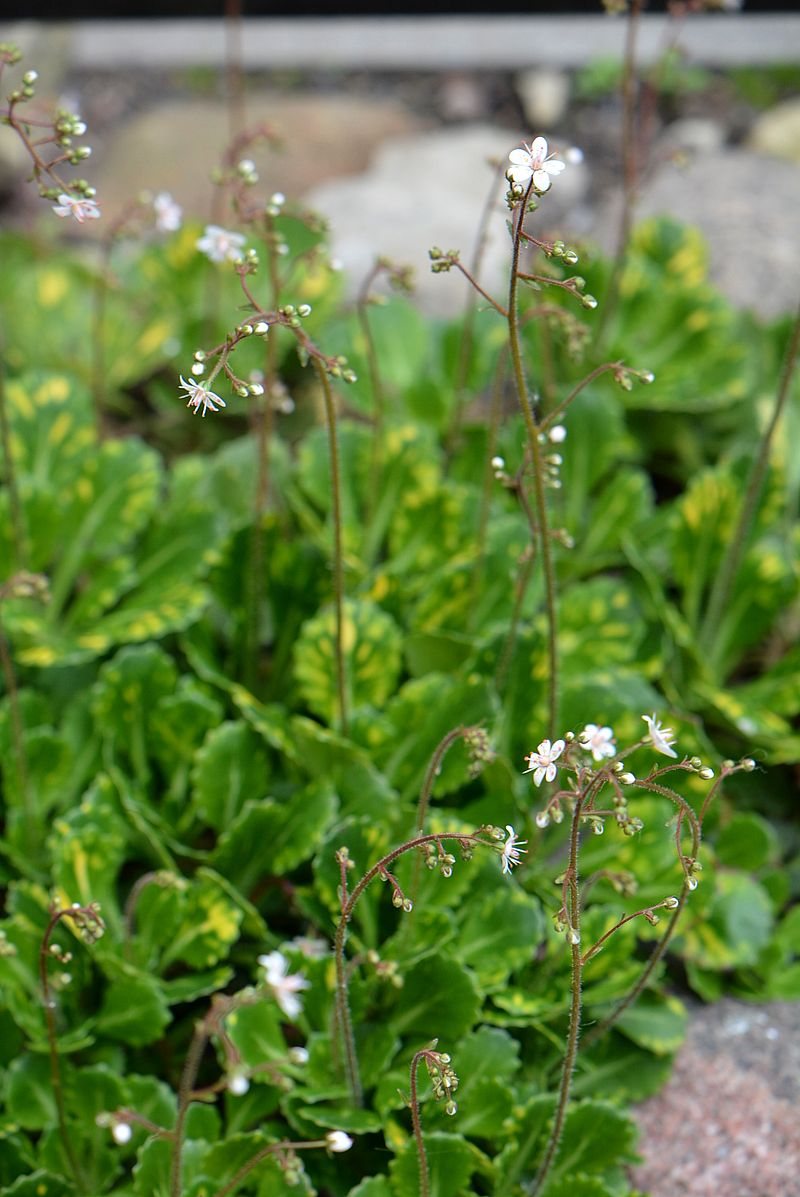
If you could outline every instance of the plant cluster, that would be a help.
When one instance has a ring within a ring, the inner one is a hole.
[[[238,137],[217,171],[222,225],[192,226],[169,195],[143,196],[110,222],[93,263],[49,238],[2,234],[0,418],[5,486],[0,493],[0,629],[4,919],[0,931],[3,1123],[0,1138],[0,1193],[15,1197],[285,1197],[299,1192],[329,1197],[625,1197],[637,1134],[625,1106],[659,1088],[683,1036],[687,1015],[670,982],[677,977],[699,994],[800,995],[800,926],[789,862],[797,844],[763,816],[788,814],[787,764],[797,759],[798,469],[774,431],[797,422],[797,322],[762,328],[711,290],[697,234],[664,220],[627,234],[617,262],[585,261],[578,248],[537,234],[540,211],[568,162],[539,137],[510,151],[502,189],[511,246],[508,294],[492,296],[456,250],[430,250],[434,272],[460,271],[475,287],[464,319],[434,326],[407,300],[408,271],[380,258],[348,310],[320,221],[276,192],[259,199],[259,171],[248,154],[270,131]],[[94,195],[54,174],[82,122],[52,126],[61,151],[47,164],[20,105],[34,97],[30,71],[2,117],[28,147],[42,196],[77,223],[101,213]],[[378,279],[402,293],[387,301]]]

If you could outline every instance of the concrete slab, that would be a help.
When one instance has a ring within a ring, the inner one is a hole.
[[[624,32],[622,21],[607,16],[456,16],[353,18],[247,18],[243,24],[243,59],[247,69],[279,67],[385,70],[500,69],[516,70],[534,67],[578,67],[598,57],[620,55]],[[49,26],[28,22],[0,26],[0,40],[17,41],[25,51],[37,39],[68,34],[70,63],[76,68],[167,67],[220,64],[224,56],[225,30],[222,20],[118,21]],[[680,41],[692,60],[711,66],[792,62],[800,55],[800,16],[743,14],[696,15],[682,23]],[[648,62],[662,52],[671,35],[666,17],[651,14],[643,17],[640,40],[640,61]]]

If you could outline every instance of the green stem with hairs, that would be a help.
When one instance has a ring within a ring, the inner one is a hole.
[[[433,844],[441,845],[443,841],[454,840],[463,846],[470,845],[494,846],[494,840],[481,837],[485,829],[481,828],[476,833],[462,834],[452,833],[419,835],[393,849],[366,872],[349,895],[346,888],[346,855],[339,857],[341,869],[341,914],[334,940],[336,980],[335,1025],[344,1049],[345,1069],[351,1100],[358,1108],[364,1102],[348,995],[348,977],[344,955],[347,928],[358,900],[376,877],[392,880],[395,893],[399,893],[399,888],[388,873],[389,866],[403,854]]]
[[[534,484],[534,503],[545,586],[545,600],[548,634],[548,727],[550,735],[555,735],[558,724],[559,694],[558,626],[556,596],[556,584],[544,483],[542,448],[539,441],[540,431],[529,400],[522,358],[519,331],[518,296],[519,265],[524,221],[532,186],[532,181],[518,206],[518,213],[514,228],[511,271],[507,314],[512,365],[519,404],[525,423]]]
[[[572,954],[570,1015],[565,1056],[563,1061],[561,1082],[551,1135],[535,1178],[529,1190],[530,1197],[534,1197],[542,1191],[554,1161],[562,1136],[578,1049],[582,1008],[582,979],[583,965],[580,942],[570,944]],[[578,867],[578,860],[580,837],[580,822],[584,796],[579,796],[576,800],[571,823],[568,871],[568,887],[570,902],[570,924],[579,940],[581,915]]]
[[[700,646],[708,652],[714,647],[714,641],[722,620],[722,616],[738,573],[756,514],[764,482],[773,437],[789,398],[792,380],[800,347],[800,309],[798,309],[784,357],[775,403],[771,417],[762,437],[743,497],[736,526],[728,542],[722,562],[716,573],[699,637]]]
[[[342,735],[348,736],[348,708],[346,690],[343,636],[344,612],[344,579],[340,471],[337,426],[334,397],[326,369],[317,359],[312,358],[322,388],[328,432],[334,527],[334,583],[336,627],[334,644],[339,712],[339,727]]]
[[[636,99],[636,59],[642,0],[631,0],[627,18],[623,71],[621,85],[622,122],[621,131],[621,148],[623,179],[622,204],[615,252],[609,284],[605,295],[596,329],[596,340],[599,345],[618,306],[622,276],[626,262],[636,198],[637,176]]]

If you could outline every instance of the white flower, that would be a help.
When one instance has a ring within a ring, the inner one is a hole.
[[[548,156],[548,145],[546,139],[540,136],[534,139],[529,146],[523,143],[523,147],[512,150],[509,155],[509,161],[513,164],[506,170],[506,177],[515,184],[526,185],[532,178],[534,187],[538,193],[545,193],[551,186],[551,177],[560,174],[565,168],[565,162],[551,160],[553,156]]]
[[[204,235],[196,242],[196,247],[213,262],[222,262],[226,261],[239,262],[243,260],[242,248],[246,239],[244,235],[239,233],[228,231],[216,225],[207,225],[204,231]]]
[[[99,218],[101,214],[98,205],[94,200],[85,198],[81,196],[74,196],[67,193],[61,193],[58,197],[58,204],[53,206],[53,210],[62,218],[72,216],[81,224],[87,219]]]
[[[192,380],[187,381],[180,375],[180,384],[189,397],[187,407],[193,407],[193,415],[200,411],[203,418],[208,410],[216,412],[219,407],[226,408],[226,403],[222,398],[213,392],[208,390],[206,382],[196,382]]]
[[[278,950],[273,952],[258,957],[258,963],[265,969],[265,982],[272,990],[277,1003],[288,1018],[294,1019],[302,1012],[302,999],[297,995],[299,991],[309,988],[310,983],[300,974],[289,975],[289,962]]]
[[[132,1129],[127,1122],[113,1121],[111,1127],[111,1131],[112,1137],[117,1144],[121,1146],[126,1144],[132,1139]]]
[[[320,959],[328,955],[331,949],[327,941],[321,938],[314,936],[297,936],[289,942],[289,946],[299,951],[305,956],[310,959]]]
[[[529,764],[529,768],[523,772],[534,772],[534,783],[537,787],[541,785],[543,778],[550,782],[556,778],[557,768],[555,761],[563,752],[566,742],[562,739],[557,740],[551,745],[550,739],[546,739],[539,744],[537,751],[524,758]]]
[[[612,729],[607,726],[600,727],[590,722],[580,734],[579,738],[583,747],[591,752],[594,761],[598,762],[606,758],[611,758],[615,756],[616,752]]]
[[[331,1131],[326,1136],[326,1143],[329,1151],[336,1153],[340,1153],[348,1151],[353,1146],[353,1139],[343,1131]]]
[[[657,752],[676,759],[678,755],[671,746],[675,741],[675,736],[671,729],[662,727],[657,720],[655,712],[650,716],[641,716],[648,726],[648,735],[644,738],[649,740]]]
[[[519,845],[528,843],[519,839],[511,825],[506,825],[507,837],[502,850],[501,857],[501,862],[502,872],[506,874],[510,873],[513,867],[520,863],[520,856],[527,853],[527,849]]]
[[[161,232],[174,232],[181,228],[182,208],[168,192],[163,191],[154,196],[153,203],[156,228]]]

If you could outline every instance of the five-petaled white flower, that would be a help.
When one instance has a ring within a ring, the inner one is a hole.
[[[600,727],[590,722],[579,735],[580,743],[586,750],[591,752],[594,761],[598,762],[606,758],[615,757],[616,751],[612,729],[607,726]]]
[[[550,782],[555,779],[558,766],[554,763],[562,753],[566,742],[562,739],[557,740],[551,745],[550,739],[546,739],[538,745],[538,749],[524,758],[529,764],[529,768],[523,772],[534,772],[534,783],[537,787],[541,785],[543,778]]]
[[[348,1151],[353,1146],[353,1140],[349,1135],[342,1131],[330,1131],[326,1136],[326,1143],[329,1151],[335,1153],[340,1153]]]
[[[522,148],[516,148],[510,152],[509,159],[511,163],[506,172],[506,176],[512,183],[526,185],[532,179],[535,190],[540,193],[546,192],[551,187],[551,178],[561,173],[565,168],[565,162],[554,160],[552,155],[548,155],[548,145],[546,139],[539,135],[528,145],[524,143]]]
[[[528,842],[520,840],[512,825],[506,825],[507,837],[502,849],[501,858],[501,867],[504,874],[510,873],[513,867],[520,863],[521,854],[527,854],[527,849],[520,846]]]
[[[299,991],[309,988],[310,983],[300,974],[289,975],[289,962],[280,952],[274,951],[266,955],[258,956],[258,962],[265,970],[265,982],[270,987],[279,1006],[289,1019],[295,1019],[302,1011],[302,1000],[298,995]]]
[[[85,220],[99,218],[101,214],[99,207],[95,201],[81,196],[76,196],[61,192],[58,197],[58,204],[53,206],[53,210],[62,218],[73,216],[79,223],[83,223]]]
[[[182,208],[173,198],[169,192],[161,191],[153,198],[153,205],[156,227],[159,231],[164,233],[177,231],[181,227],[182,215]]]
[[[207,225],[204,231],[204,235],[196,241],[196,248],[206,255],[212,262],[222,262],[226,261],[241,262],[244,256],[242,250],[246,239],[243,234],[229,231],[215,225]]]
[[[675,741],[675,736],[672,730],[668,728],[663,728],[656,718],[655,712],[650,716],[641,716],[648,726],[648,733],[645,739],[650,741],[656,751],[668,757],[677,758],[678,755],[671,746]]]
[[[193,408],[193,415],[200,411],[203,418],[208,410],[216,412],[219,407],[226,408],[226,402],[214,392],[208,390],[205,381],[197,382],[193,380],[187,381],[180,375],[180,387],[185,390],[188,396],[187,407]]]

